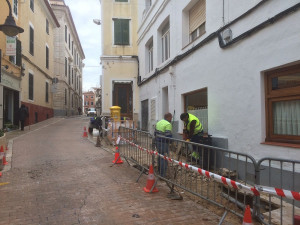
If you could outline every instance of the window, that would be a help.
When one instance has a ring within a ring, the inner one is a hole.
[[[65,89],[65,105],[67,105],[67,89]]]
[[[128,0],[115,0],[115,2],[128,2]]]
[[[30,47],[29,51],[31,55],[34,55],[34,31],[33,27],[30,26],[30,44],[29,42]]]
[[[34,11],[34,0],[30,0],[30,8],[32,11],[33,13]]]
[[[73,85],[73,81],[74,77],[73,79],[74,73],[73,67],[72,69],[72,83]]]
[[[49,34],[49,22],[47,18],[46,21],[46,33]]]
[[[17,17],[18,15],[18,0],[13,0],[13,12]]]
[[[45,101],[48,102],[49,102],[49,83],[47,82],[46,81],[46,85],[45,92],[46,90],[45,95]]]
[[[146,60],[147,60],[146,64],[147,68],[146,67],[147,72],[151,72],[153,69],[153,40],[151,39],[150,43],[146,46],[147,54]]]
[[[66,57],[65,58],[65,76],[67,76],[68,68],[68,61]]]
[[[114,44],[117,45],[129,45],[129,19],[113,19],[114,21]]]
[[[71,39],[70,38],[71,38],[69,33],[69,50],[71,49]]]
[[[162,30],[162,39],[161,37],[162,43],[162,62],[166,61],[170,56],[170,36],[169,23],[167,23]]]
[[[206,0],[200,0],[190,9],[189,14],[189,26],[190,42],[194,41],[197,38],[201,36],[205,33],[206,11]]]
[[[281,142],[296,143],[300,143],[300,64],[292,66],[268,72],[265,75],[265,92],[266,114],[266,141]]]
[[[91,106],[95,105],[94,104],[94,102],[91,102]]]
[[[29,86],[28,84],[29,90],[28,89],[29,93],[28,91],[29,94],[28,99],[31,100],[33,100],[33,95],[34,85],[33,87],[34,83],[34,79],[33,74],[29,73]]]
[[[73,47],[74,44],[72,40],[72,55],[74,55],[74,45]]]
[[[49,49],[47,45],[46,48],[46,68],[49,69]]]
[[[67,41],[67,36],[68,30],[66,24],[65,26],[65,41],[67,44],[68,39]]]
[[[90,96],[91,99],[93,99],[93,96]]]
[[[68,71],[68,82],[70,86],[71,80],[71,65],[69,62]]]

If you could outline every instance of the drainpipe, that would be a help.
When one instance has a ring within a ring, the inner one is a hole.
[[[139,60],[138,56],[134,55],[130,57],[137,59],[135,60],[137,60],[138,68],[137,80],[137,84],[138,86],[141,82],[141,77],[139,73]]]

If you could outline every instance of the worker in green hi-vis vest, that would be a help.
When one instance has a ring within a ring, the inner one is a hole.
[[[201,123],[197,117],[192,114],[188,113],[183,113],[180,115],[180,119],[184,122],[184,138],[187,142],[188,141],[196,143],[200,143],[201,139],[203,135],[203,127]],[[198,151],[197,152],[195,146],[193,146],[193,148],[192,157],[199,160],[200,159],[200,155]]]
[[[155,143],[159,153],[162,155],[164,155],[168,156],[169,151],[168,150],[169,145],[170,141],[168,138],[172,137],[172,125],[171,123],[172,119],[172,115],[171,113],[167,113],[164,115],[164,119],[163,119],[156,123],[155,136]],[[158,157],[158,168],[160,176],[164,177],[166,176],[167,166],[168,164],[166,160],[160,157]]]

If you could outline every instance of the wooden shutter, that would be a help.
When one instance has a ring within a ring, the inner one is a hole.
[[[34,84],[33,79],[34,79],[32,74],[30,72],[29,74],[29,99],[32,100],[33,100],[33,87],[34,89],[33,84]]]
[[[129,21],[127,18],[126,20],[122,20],[122,33],[123,45],[129,45]]]
[[[21,66],[22,64],[21,49],[21,41],[17,39],[16,46],[16,64],[17,66]]]
[[[34,31],[32,27],[30,27],[30,54],[33,55],[34,55]]]
[[[129,20],[127,19],[114,19],[114,44],[117,45],[129,45]]]
[[[194,30],[195,30],[202,24],[206,21],[206,0],[199,0],[193,7],[189,12],[189,28],[191,34]]]

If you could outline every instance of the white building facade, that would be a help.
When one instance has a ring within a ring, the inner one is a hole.
[[[145,0],[139,7],[138,51],[140,66],[140,99],[141,109],[140,120],[142,129],[152,131],[156,122],[161,119],[166,112],[174,114],[174,124],[173,133],[176,135],[182,132],[183,124],[179,115],[184,112],[189,112],[198,116],[203,124],[205,132],[212,135],[214,145],[236,151],[250,154],[256,159],[268,156],[300,160],[300,26],[300,7],[299,0],[290,0],[286,1],[276,0],[269,1],[223,0],[223,2],[214,0],[183,0],[179,1],[163,0]]]

